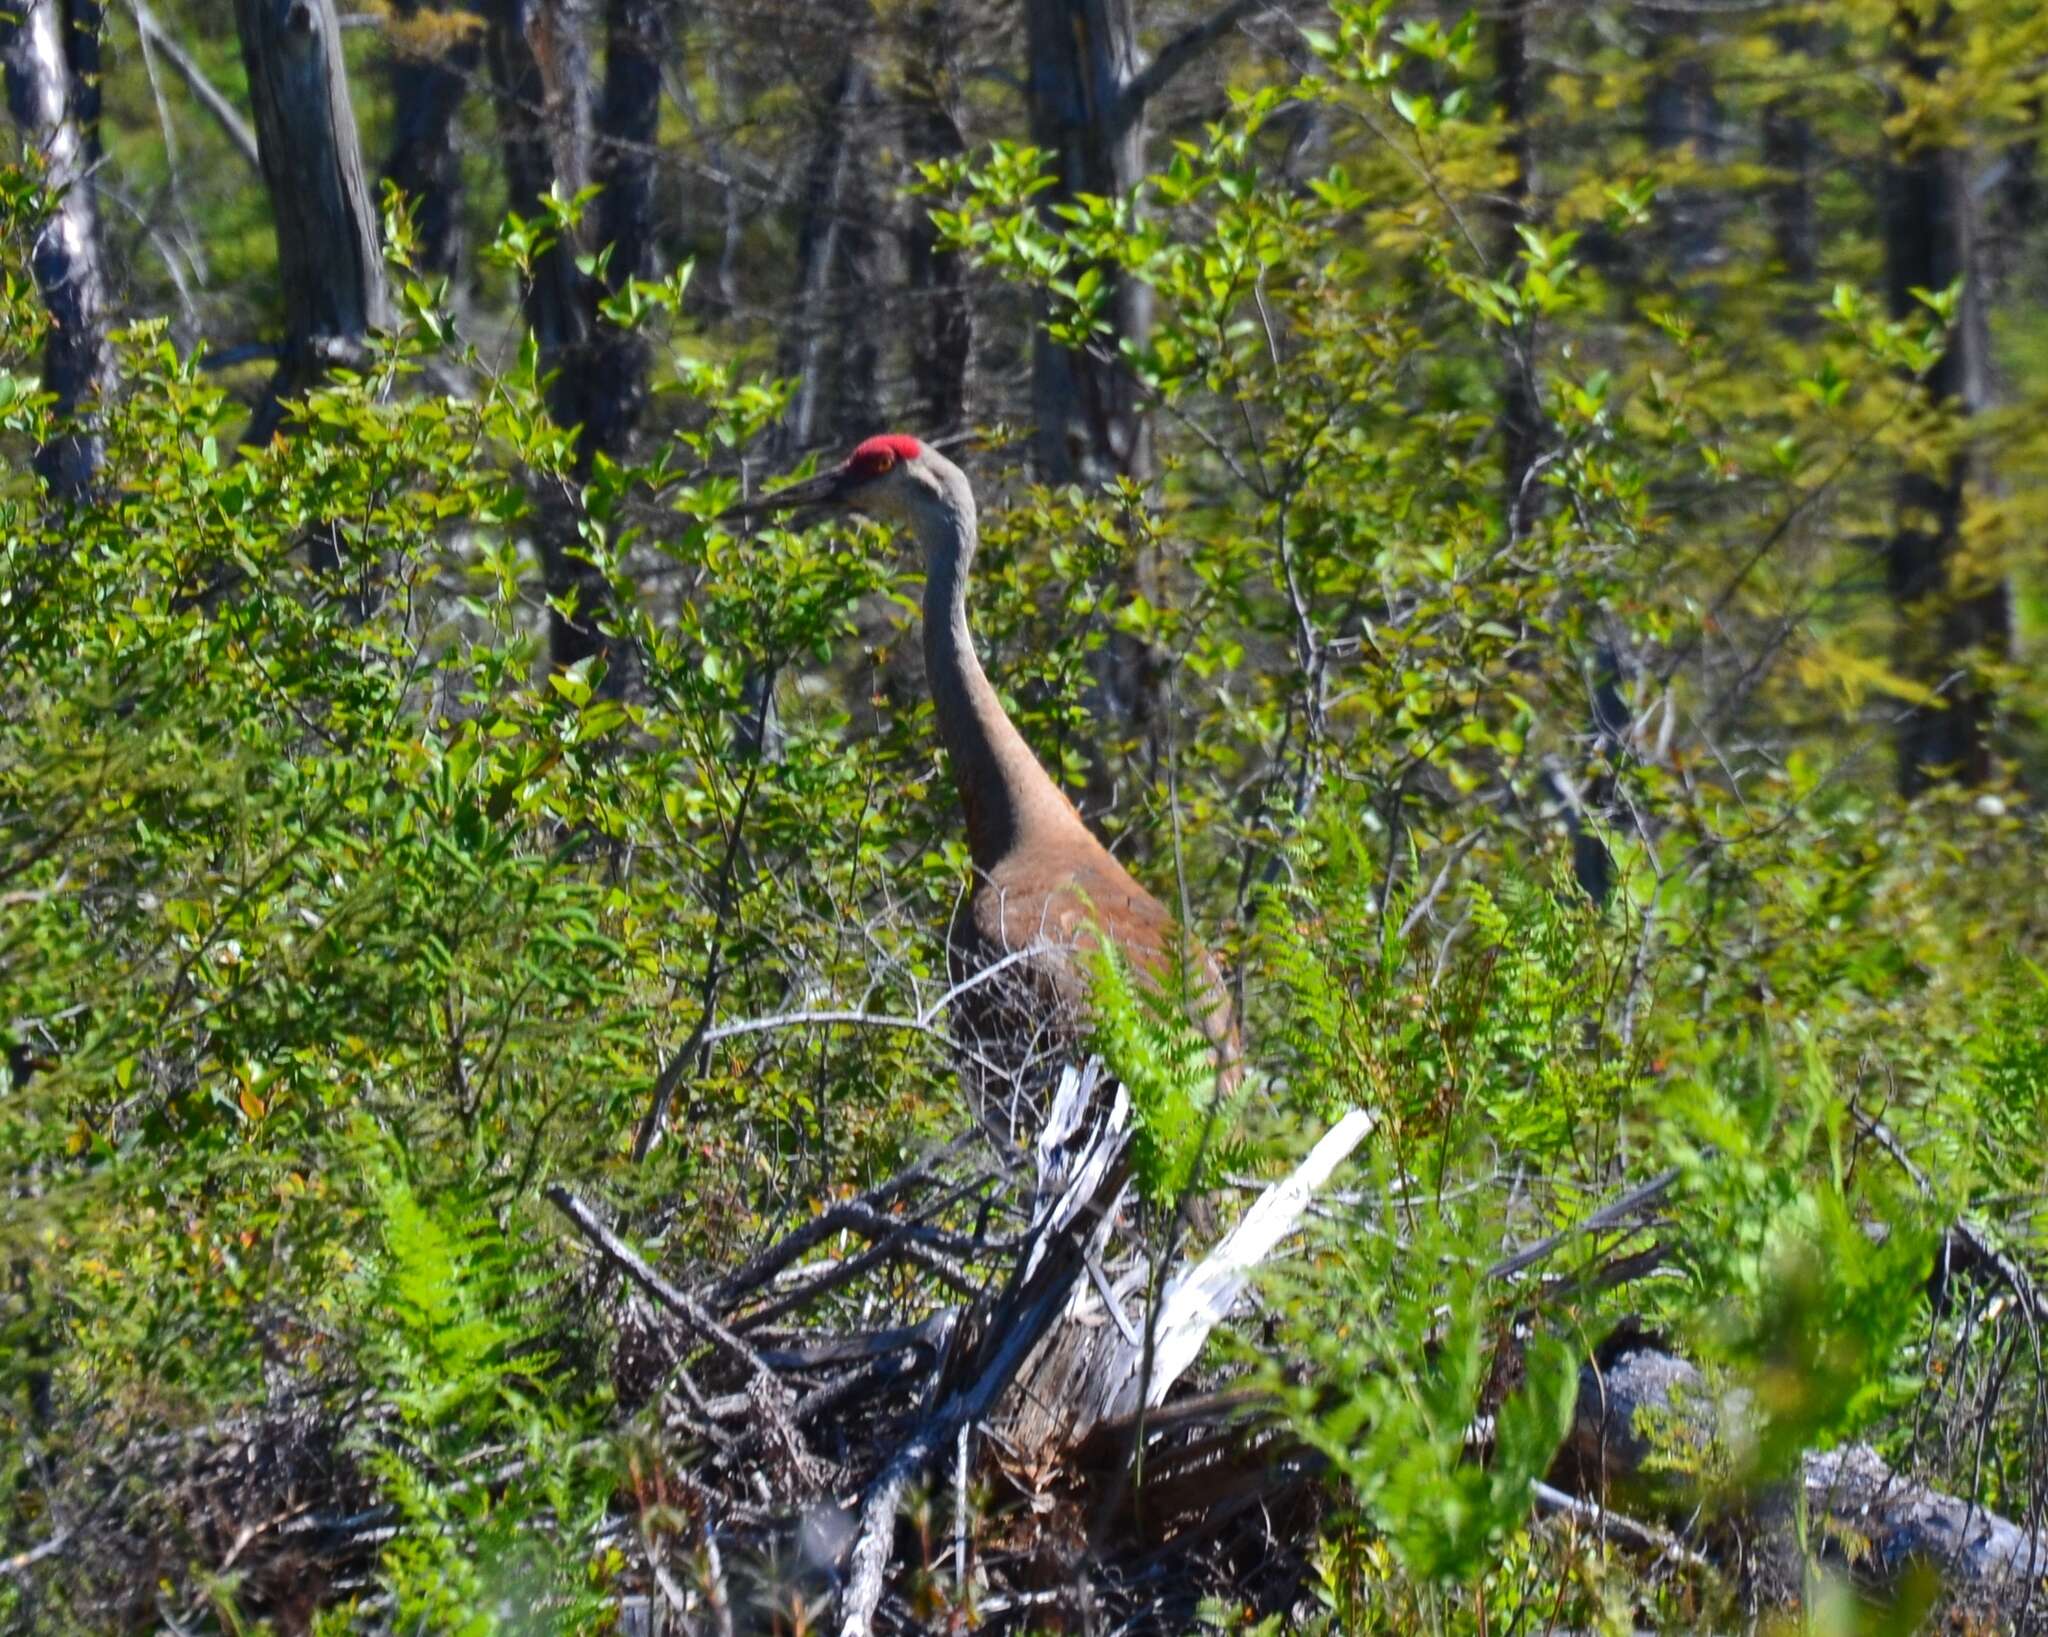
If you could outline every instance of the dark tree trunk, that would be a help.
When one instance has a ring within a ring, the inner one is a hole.
[[[831,306],[833,287],[844,286],[847,263],[860,260],[861,247],[853,241],[862,236],[853,206],[856,134],[859,121],[871,102],[872,80],[864,64],[850,56],[837,79],[815,141],[807,171],[803,215],[797,238],[796,328],[781,350],[780,371],[798,384],[782,429],[788,451],[806,448],[817,435],[820,412],[833,385],[845,386],[856,374],[844,344],[834,352],[827,343],[848,338]],[[837,424],[850,418],[837,413],[829,418]]]
[[[64,48],[69,80],[71,114],[80,131],[89,167],[97,165],[102,155],[101,127],[101,87],[104,10],[97,0],[64,0],[65,27]]]
[[[1503,277],[1513,272],[1522,244],[1517,229],[1534,223],[1535,147],[1532,120],[1534,92],[1530,74],[1530,0],[1507,0],[1493,22],[1497,104],[1503,126],[1502,147],[1509,166],[1500,201],[1495,255]],[[1522,540],[1538,517],[1542,500],[1534,472],[1546,432],[1535,371],[1536,325],[1527,317],[1504,344],[1501,417],[1503,533],[1510,547]],[[1547,780],[1571,839],[1574,877],[1583,892],[1596,904],[1607,901],[1614,875],[1611,856],[1591,818],[1610,816],[1614,794],[1613,768],[1600,754],[1611,749],[1600,716],[1605,695],[1597,688],[1592,695],[1592,720],[1585,761],[1596,761],[1583,789],[1561,762],[1548,770]]]
[[[1139,55],[1131,0],[1027,0],[1027,100],[1031,141],[1053,155],[1055,184],[1040,197],[1047,211],[1084,193],[1117,199],[1129,195],[1143,175],[1145,98],[1134,88]],[[1061,346],[1035,325],[1032,340],[1033,465],[1042,481],[1098,486],[1121,476],[1149,480],[1153,465],[1149,424],[1131,376],[1115,355],[1119,340],[1145,345],[1152,327],[1150,287],[1105,267],[1110,335],[1089,352]],[[1152,645],[1115,632],[1094,658],[1088,709],[1106,731],[1092,742],[1082,811],[1096,815],[1113,805],[1117,791],[1108,752],[1111,742],[1147,735],[1159,719],[1161,671]],[[1153,592],[1154,564],[1140,559],[1123,565],[1128,590]]]
[[[1118,199],[1136,187],[1143,175],[1145,101],[1135,87],[1139,56],[1131,0],[1026,0],[1030,140],[1054,156],[1056,184],[1041,196],[1047,210],[1084,193]],[[1040,332],[1033,342],[1034,459],[1039,475],[1048,482],[1102,483],[1123,474],[1145,480],[1153,466],[1148,425],[1130,375],[1114,357],[1117,341],[1143,344],[1151,332],[1152,300],[1148,286],[1104,270],[1110,282],[1108,358],[1062,347]]]
[[[563,234],[536,259],[522,294],[523,311],[538,350],[550,415],[575,436],[571,478],[580,489],[601,458],[623,458],[644,404],[648,355],[640,342],[605,323],[597,308],[605,287],[577,265],[602,242],[615,245],[607,270],[614,287],[651,272],[654,253],[652,146],[659,106],[660,5],[651,0],[608,0],[606,77],[602,128],[594,128],[584,0],[496,0],[489,17],[487,51],[495,90],[511,209],[529,220],[543,220],[552,189],[571,196],[595,179],[601,163],[606,190],[580,230]],[[550,659],[560,667],[601,656],[608,693],[629,690],[631,650],[615,643],[600,622],[613,601],[612,587],[578,547],[580,496],[557,489],[542,497],[538,536],[550,600]]]
[[[1509,167],[1502,195],[1496,257],[1503,278],[1512,274],[1521,245],[1516,229],[1528,224],[1534,181],[1534,147],[1531,129],[1528,51],[1528,0],[1507,0],[1494,23],[1498,105],[1504,129],[1503,144]],[[1501,422],[1504,532],[1511,545],[1525,534],[1536,502],[1530,476],[1540,448],[1543,429],[1533,366],[1534,326],[1530,320],[1509,335],[1504,353]]]
[[[482,57],[480,31],[466,13],[451,13],[446,0],[406,0],[398,9],[400,48],[391,65],[394,134],[383,176],[411,198],[418,241],[417,264],[425,273],[452,278],[459,265],[463,190],[461,157],[455,142],[457,116]],[[409,40],[404,26],[424,17],[433,20],[433,30]]]
[[[1702,32],[1710,25],[1704,15],[1655,7],[1648,12],[1651,45],[1659,64],[1650,82],[1645,109],[1646,137],[1652,149],[1669,152],[1689,148],[1699,161],[1710,164],[1721,160],[1724,135],[1722,113]],[[1660,214],[1672,266],[1679,273],[1698,273],[1718,258],[1725,201],[1707,189],[1690,185],[1668,189],[1661,198]]]
[[[1785,278],[1796,288],[1782,323],[1794,335],[1811,333],[1817,320],[1809,294],[1819,271],[1819,230],[1815,194],[1815,141],[1806,92],[1795,84],[1770,101],[1762,120],[1762,158],[1774,175],[1764,191],[1776,258]],[[1811,57],[1815,30],[1809,21],[1782,24],[1773,32],[1780,58],[1795,64]]]
[[[1988,587],[1955,583],[1974,459],[1965,435],[1933,470],[1907,470],[1897,480],[1898,522],[1887,553],[1887,586],[1905,624],[1905,649],[1911,669],[1942,694],[1941,703],[1909,708],[1897,726],[1898,782],[1902,794],[1914,796],[1944,778],[1979,784],[1992,774],[1992,698],[1967,670],[1973,653],[2004,657],[2010,649],[2010,596],[2002,579]],[[1926,316],[1914,289],[1939,292],[1959,284],[1960,298],[1945,352],[1926,378],[1928,396],[1965,422],[1988,401],[1988,337],[1967,153],[1960,148],[1913,141],[1909,132],[1890,155],[1884,182],[1883,228],[1888,299],[1893,316],[1911,320]],[[1940,65],[1913,9],[1902,7],[1898,22],[1903,73],[1931,79]]]
[[[656,150],[661,89],[660,60],[667,33],[662,0],[607,0],[605,82],[597,121],[596,162],[601,191],[596,204],[597,243],[610,252],[604,266],[607,286],[612,292],[659,276],[655,223]],[[615,459],[624,455],[645,409],[651,356],[640,336],[620,329],[599,317],[594,322],[586,383],[582,391],[583,433],[579,451],[586,472],[599,453]]]
[[[103,459],[103,442],[96,425],[96,405],[112,385],[112,358],[105,336],[107,296],[90,168],[99,99],[67,49],[82,39],[56,0],[13,0],[0,14],[0,56],[4,61],[9,107],[26,143],[40,155],[56,209],[38,233],[32,252],[32,270],[51,322],[45,345],[45,386],[55,394],[63,428],[36,453],[36,469],[54,493],[75,500],[91,491]],[[89,102],[82,110],[74,100],[74,92]],[[95,32],[91,58],[98,56]]]
[[[236,0],[236,15],[277,241],[279,273],[289,328],[281,365],[245,439],[257,445],[268,440],[281,421],[283,400],[311,386],[329,366],[360,364],[369,334],[389,324],[376,215],[365,174],[345,77],[338,22],[332,0]]]
[[[656,145],[661,95],[661,55],[668,35],[663,0],[607,0],[605,82],[598,121],[597,178],[603,189],[597,204],[599,242],[612,248],[606,277],[615,291],[632,279],[649,280],[658,276],[655,236]]]
[[[572,0],[497,0],[489,17],[488,46],[511,210],[529,221],[545,220],[552,190],[571,196],[589,181],[590,107],[582,8]],[[598,288],[575,264],[585,249],[582,234],[565,232],[535,258],[522,290],[522,310],[536,347],[550,415],[577,436],[572,475],[580,482],[592,462],[585,400]],[[612,597],[604,576],[576,551],[576,499],[551,486],[542,495],[537,531],[545,587],[550,599],[550,658],[560,668],[609,654],[611,645],[598,624]]]
[[[972,343],[972,315],[964,282],[964,268],[957,252],[942,250],[925,201],[913,198],[910,204],[912,218],[907,239],[908,281],[914,296],[910,331],[911,363],[919,428],[932,435],[963,428],[968,418],[967,386]],[[942,57],[945,42],[955,37],[957,24],[950,0],[934,0],[920,12],[922,38],[931,43],[931,54],[906,106],[905,146],[913,161],[929,163],[961,154],[966,148],[952,105],[950,80]]]
[[[1150,65],[1141,65],[1131,0],[1026,0],[1027,102],[1031,142],[1053,155],[1055,185],[1040,196],[1047,211],[1084,193],[1115,199],[1129,195],[1144,176],[1146,120],[1151,102],[1166,85],[1241,21],[1264,8],[1264,0],[1229,0],[1164,44]],[[1150,287],[1104,267],[1111,334],[1098,355],[1058,347],[1041,333],[1033,337],[1034,462],[1045,481],[1101,483],[1118,475],[1149,479],[1153,462],[1148,420],[1131,377],[1115,357],[1120,341],[1144,346],[1153,328]]]

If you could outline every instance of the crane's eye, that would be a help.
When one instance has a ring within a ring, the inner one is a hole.
[[[886,449],[876,449],[858,453],[848,464],[848,475],[861,480],[872,479],[886,474],[897,462],[894,453]]]

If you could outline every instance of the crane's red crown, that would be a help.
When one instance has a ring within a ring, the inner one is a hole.
[[[845,462],[843,470],[846,476],[863,479],[881,476],[899,462],[913,459],[923,453],[923,445],[914,437],[898,434],[888,434],[869,438],[855,448]]]

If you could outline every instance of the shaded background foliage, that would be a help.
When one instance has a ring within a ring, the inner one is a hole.
[[[112,1516],[119,1548],[29,1558],[0,1591],[27,1629],[147,1622],[492,1629],[519,1598],[564,1629],[592,1621],[674,1526],[623,1504],[647,1428],[614,1401],[619,1353],[537,1192],[559,1177],[610,1197],[672,1267],[715,1265],[963,1123],[934,1001],[966,863],[921,686],[902,548],[866,526],[734,531],[718,514],[765,479],[886,425],[959,436],[987,509],[975,608],[984,652],[1030,741],[1109,839],[1228,955],[1263,1081],[1230,1159],[1257,1170],[1348,1103],[1382,1115],[1367,1204],[1275,1293],[1277,1345],[1312,1369],[1291,1413],[1352,1485],[1309,1552],[1332,1624],[1480,1625],[1501,1601],[1686,1627],[1728,1590],[1528,1525],[1562,1366],[1624,1320],[1676,1336],[1768,1406],[1755,1464],[1853,1436],[1999,1510],[2042,1521],[2042,1367],[2010,1300],[1927,1287],[1940,1228],[1970,1212],[2037,1267],[2043,1229],[2042,634],[2041,20],[2024,4],[1319,6],[506,4],[309,8],[357,125],[387,285],[351,330],[281,266],[233,19],[215,7],[31,5],[6,21],[11,102],[33,154],[4,174],[0,349],[0,1029],[5,1029],[7,1516],[25,1554]],[[199,1506],[146,1525],[127,1451],[250,1411],[306,1408],[398,1530],[359,1584],[266,1581]],[[1477,1274],[1667,1162],[1681,1179],[1665,1220],[1585,1245],[1563,1290],[1499,1290]],[[1499,1471],[1460,1466],[1487,1348],[1532,1301],[1546,1342]],[[73,350],[52,235],[88,200],[109,346]],[[1602,1286],[1597,1260],[1650,1247],[1663,1278]],[[1926,1172],[1925,1192],[1861,1136],[1880,1116]]]

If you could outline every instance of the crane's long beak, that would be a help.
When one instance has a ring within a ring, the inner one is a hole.
[[[760,516],[815,506],[835,507],[843,504],[847,491],[847,476],[842,469],[835,468],[794,485],[740,502],[726,509],[720,516],[725,519]]]

